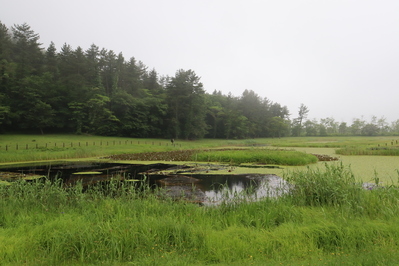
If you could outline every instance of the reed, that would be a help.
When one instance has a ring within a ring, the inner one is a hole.
[[[362,188],[361,184],[357,183],[355,178],[350,169],[341,163],[335,164],[329,164],[325,163],[324,165],[325,169],[315,168],[308,168],[304,171],[295,171],[292,173],[286,175],[285,179],[292,184],[294,184],[294,188],[292,190],[292,194],[297,204],[311,206],[319,206],[352,205],[356,205]]]

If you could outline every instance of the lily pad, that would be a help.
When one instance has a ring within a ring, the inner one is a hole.
[[[26,180],[28,181],[35,180],[47,177],[43,175],[31,174],[27,174],[11,172],[0,172],[0,181],[14,181],[20,179]]]
[[[30,180],[35,180],[43,178],[45,178],[45,176],[43,175],[25,175],[22,179],[29,181]]]
[[[91,175],[102,174],[102,172],[96,172],[92,171],[94,172],[80,172],[72,173],[75,175]]]

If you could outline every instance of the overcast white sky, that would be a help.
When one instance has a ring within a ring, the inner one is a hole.
[[[68,0],[64,1],[48,0],[0,0],[0,21],[10,27],[15,24],[28,23],[34,31],[40,35],[40,41],[46,49],[52,40],[59,49],[65,42],[75,48],[80,45],[85,51],[92,44],[124,55],[127,61],[131,56],[141,61],[150,68],[155,68],[159,74],[173,76],[178,69],[193,69],[200,78],[206,91],[211,93],[216,89],[239,97],[245,89],[252,90],[262,97],[287,106],[293,117],[297,116],[299,105],[303,102],[309,109],[309,119],[333,117],[338,121],[351,122],[353,118],[363,118],[369,121],[372,116],[384,117],[389,121],[399,119],[399,1],[395,0],[231,0]]]

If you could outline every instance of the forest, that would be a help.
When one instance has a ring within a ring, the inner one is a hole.
[[[399,135],[399,119],[389,124],[385,118],[372,117],[371,121],[366,121],[362,118],[354,118],[350,125],[345,122],[338,122],[332,117],[318,120],[307,120],[309,109],[305,104],[301,104],[295,114],[291,114],[286,106],[261,97],[254,90],[246,89],[240,96],[226,95],[217,90],[207,94],[199,77],[194,70],[177,70],[174,76],[162,76],[154,69],[150,69],[142,62],[132,58],[126,59],[121,52],[117,54],[112,50],[101,48],[93,44],[86,50],[80,47],[74,48],[65,43],[58,52],[53,42],[45,49],[39,41],[40,37],[27,23],[8,27],[0,22],[0,124],[2,133],[24,132],[35,133],[69,133],[132,137],[190,139],[210,138],[231,139],[295,136],[362,135]]]

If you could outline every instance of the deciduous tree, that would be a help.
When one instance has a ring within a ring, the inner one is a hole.
[[[303,121],[306,119],[309,112],[309,108],[302,103],[301,104],[298,111],[298,117],[294,120],[293,135],[296,136],[300,136],[303,127],[302,126]]]

